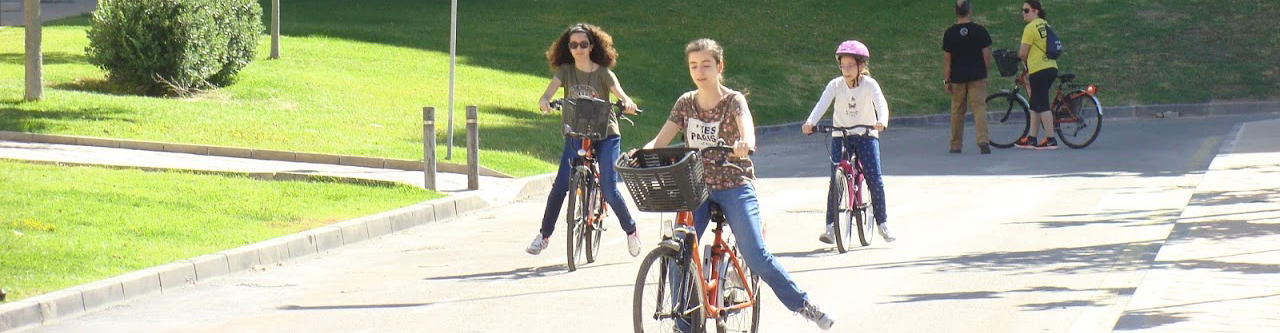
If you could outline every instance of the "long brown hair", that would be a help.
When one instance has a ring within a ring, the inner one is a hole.
[[[616,66],[617,53],[613,46],[613,41],[611,36],[598,27],[587,23],[576,23],[565,30],[549,47],[546,54],[549,65],[553,70],[560,65],[574,63],[574,59],[568,48],[568,44],[571,35],[578,33],[585,33],[592,48],[589,57],[594,63],[610,68]]]
[[[1047,14],[1042,5],[1040,1],[1036,0],[1025,0],[1025,3],[1029,5],[1033,9],[1037,10],[1039,18],[1047,20]]]

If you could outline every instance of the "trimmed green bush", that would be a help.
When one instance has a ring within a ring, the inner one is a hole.
[[[141,92],[149,94],[182,94],[231,84],[236,74],[254,59],[259,35],[265,30],[261,22],[262,8],[255,0],[100,0],[91,20],[91,28],[88,32],[89,45],[86,50],[88,61],[106,71],[111,81],[137,87]]]

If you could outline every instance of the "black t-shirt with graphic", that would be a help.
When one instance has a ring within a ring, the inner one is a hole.
[[[987,78],[988,69],[983,58],[983,49],[989,47],[992,43],[989,33],[983,26],[972,22],[950,26],[944,34],[942,50],[951,54],[951,64],[949,80],[954,83],[962,83]]]

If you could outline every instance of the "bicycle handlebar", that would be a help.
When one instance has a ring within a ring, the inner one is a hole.
[[[813,133],[821,132],[824,133],[829,133],[838,131],[847,136],[849,135],[858,136],[869,137],[872,130],[876,130],[874,126],[866,125],[856,125],[848,127],[843,127],[820,125],[814,125]],[[852,133],[852,130],[859,129],[861,128],[867,129],[861,134]]]
[[[604,100],[593,98],[575,98],[575,99],[596,101],[597,102],[606,103],[611,106],[619,117],[625,117],[622,111],[625,110],[625,106],[623,105],[622,100],[617,100],[616,102],[610,103]],[[549,102],[549,106],[553,109],[558,110],[562,110],[562,106],[567,101],[564,99],[556,99]],[[638,108],[635,111],[635,115],[640,115],[645,111]],[[574,104],[572,99],[567,103]]]

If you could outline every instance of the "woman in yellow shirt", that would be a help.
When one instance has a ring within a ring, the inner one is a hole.
[[[1026,62],[1028,76],[1026,82],[1030,100],[1030,108],[1035,113],[1031,116],[1029,136],[1015,142],[1015,146],[1019,148],[1043,150],[1057,149],[1058,145],[1053,135],[1054,118],[1050,112],[1050,102],[1049,91],[1058,74],[1056,60],[1046,57],[1047,39],[1049,25],[1046,20],[1047,15],[1040,1],[1036,0],[1026,0],[1022,8],[1022,18],[1028,23],[1025,27],[1022,36],[1019,57]],[[1045,139],[1037,143],[1036,136],[1042,124],[1045,131]]]

